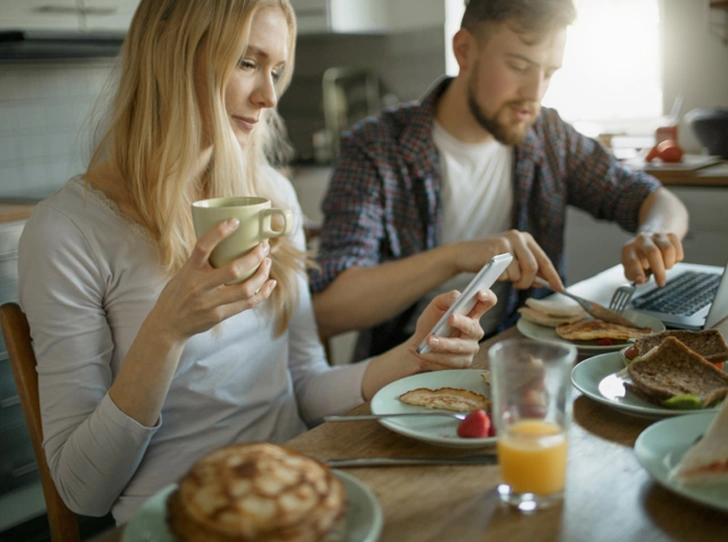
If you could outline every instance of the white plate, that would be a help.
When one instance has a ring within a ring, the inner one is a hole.
[[[579,362],[571,371],[571,380],[575,387],[592,399],[624,412],[641,417],[656,418],[708,412],[716,412],[718,407],[698,411],[694,410],[677,410],[659,406],[641,399],[625,389],[622,378],[616,374],[625,368],[621,354],[616,352],[597,355]]]
[[[421,373],[395,381],[379,390],[371,400],[370,407],[373,414],[409,412],[428,412],[427,408],[407,405],[399,401],[399,396],[410,390],[423,387],[433,389],[443,387],[460,388],[470,390],[490,398],[490,391],[481,375],[485,371],[472,369],[446,370]],[[496,437],[480,438],[462,438],[457,435],[458,419],[436,416],[419,418],[396,418],[379,420],[382,425],[399,434],[429,443],[448,447],[467,448],[478,448],[495,444]]]
[[[554,328],[543,326],[529,321],[521,317],[517,322],[517,329],[526,337],[538,340],[560,341],[575,345],[581,353],[596,353],[617,351],[625,347],[626,341],[621,341],[614,344],[604,346],[596,344],[596,341],[568,341],[558,336]],[[625,310],[623,314],[626,318],[633,322],[640,327],[649,327],[654,333],[658,333],[666,329],[663,323],[657,318],[641,313],[629,310]]]
[[[380,506],[375,496],[371,490],[355,477],[339,470],[331,470],[344,484],[347,498],[346,529],[343,542],[376,542],[380,537],[383,525],[383,514]],[[174,542],[174,537],[168,529],[166,522],[166,501],[169,494],[175,489],[176,485],[170,485],[151,497],[134,515],[123,531],[122,542]]]
[[[669,477],[669,473],[699,436],[703,434],[714,417],[715,412],[702,412],[697,414],[663,420],[652,425],[643,431],[636,440],[634,449],[640,463],[656,481],[667,489],[694,501],[728,512],[728,483],[708,485],[686,485]]]

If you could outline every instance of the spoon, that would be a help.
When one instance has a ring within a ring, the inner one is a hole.
[[[374,420],[393,417],[407,417],[430,416],[443,416],[452,418],[463,421],[467,417],[467,413],[443,412],[434,412],[421,412],[399,413],[372,414],[362,415],[325,416],[323,420],[329,422],[353,421],[366,420]]]

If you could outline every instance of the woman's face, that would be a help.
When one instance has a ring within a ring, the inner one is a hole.
[[[278,100],[275,84],[282,74],[288,59],[289,33],[288,24],[282,11],[277,6],[260,9],[253,17],[249,43],[225,89],[225,106],[232,128],[241,148],[245,146],[251,134],[260,120],[263,109],[274,107]]]

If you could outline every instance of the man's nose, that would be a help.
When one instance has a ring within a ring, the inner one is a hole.
[[[542,99],[548,88],[548,80],[543,72],[539,70],[534,70],[527,78],[521,88],[521,98],[532,102],[539,103]]]

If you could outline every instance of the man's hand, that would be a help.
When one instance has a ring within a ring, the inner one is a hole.
[[[477,272],[485,262],[496,255],[507,252],[513,255],[514,259],[499,280],[506,280],[511,281],[516,289],[525,289],[531,287],[535,277],[539,275],[548,281],[551,287],[558,291],[563,291],[564,287],[559,274],[547,255],[534,239],[530,233],[516,230],[509,231],[476,240],[456,243],[452,245],[457,251],[455,261],[458,272]]]
[[[622,263],[624,267],[626,278],[640,285],[647,281],[645,271],[649,269],[654,275],[656,283],[660,286],[664,286],[666,279],[666,271],[685,258],[680,237],[673,233],[641,232],[625,244],[622,249]]]

